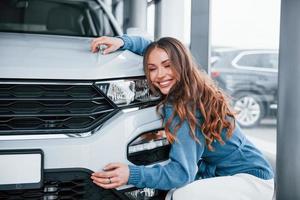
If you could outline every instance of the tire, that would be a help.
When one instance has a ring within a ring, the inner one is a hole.
[[[237,121],[241,127],[247,128],[251,128],[258,125],[264,115],[265,111],[261,98],[259,98],[259,95],[252,93],[239,93],[235,95],[234,96],[233,108],[237,113]]]

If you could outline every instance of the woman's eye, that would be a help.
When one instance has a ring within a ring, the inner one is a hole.
[[[155,68],[149,68],[148,67],[149,71],[153,71],[157,69]]]
[[[168,65],[165,65],[165,68],[169,68],[170,67],[169,63]]]

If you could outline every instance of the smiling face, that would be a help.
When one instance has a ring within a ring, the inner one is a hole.
[[[147,68],[149,73],[149,77],[152,84],[160,90],[162,94],[167,95],[170,91],[170,89],[174,86],[176,82],[175,73],[173,69],[172,64],[168,55],[165,50],[164,50],[160,48],[154,48],[150,53],[147,62]]]

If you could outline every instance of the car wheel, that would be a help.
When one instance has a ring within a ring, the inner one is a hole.
[[[254,94],[248,94],[242,93],[244,94],[239,94],[235,96],[235,100],[233,104],[234,109],[237,113],[237,120],[239,124],[243,127],[250,128],[255,126],[259,123],[261,119],[264,114],[264,108],[261,100]]]

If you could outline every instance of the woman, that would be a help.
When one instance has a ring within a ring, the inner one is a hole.
[[[155,165],[151,167],[129,165],[118,163],[108,164],[102,172],[93,173],[91,177],[96,184],[104,188],[115,188],[125,184],[131,184],[141,188],[146,187],[167,190],[177,188],[173,195],[173,199],[232,199],[272,199],[274,187],[273,182],[273,173],[271,167],[261,153],[252,143],[248,141],[235,121],[234,114],[230,107],[226,96],[216,87],[211,79],[203,72],[199,70],[188,49],[179,41],[173,38],[167,37],[151,43],[143,38],[124,36],[117,38],[102,37],[94,40],[91,47],[93,52],[97,52],[97,46],[104,44],[108,47],[104,53],[115,51],[121,47],[140,54],[144,54],[144,71],[152,89],[161,93],[163,99],[157,109],[161,110],[167,136],[172,145],[170,153],[170,162],[165,165]]]

